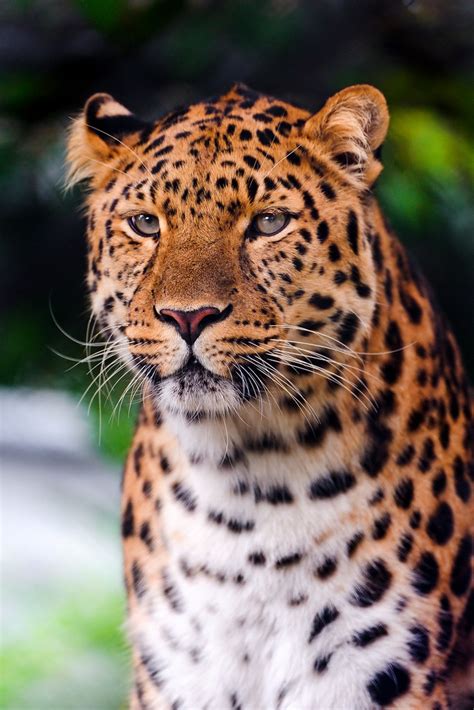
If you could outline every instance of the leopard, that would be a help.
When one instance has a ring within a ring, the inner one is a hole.
[[[140,410],[122,481],[121,531],[132,675],[129,708],[135,710],[361,710],[380,708],[442,710],[472,706],[472,585],[472,484],[474,468],[472,399],[457,342],[422,273],[386,220],[375,195],[390,116],[385,97],[376,87],[360,84],[338,91],[315,113],[236,83],[224,93],[174,110],[153,121],[139,118],[108,94],[94,94],[73,120],[68,137],[69,182],[86,184],[87,294],[110,356],[131,376],[129,387],[140,393]]]

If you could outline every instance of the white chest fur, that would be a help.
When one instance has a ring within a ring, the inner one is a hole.
[[[168,485],[163,502],[162,535],[170,557],[164,572],[162,589],[149,600],[147,617],[132,622],[134,634],[159,668],[163,684],[161,692],[171,707],[193,710],[198,708],[243,710],[290,709],[361,709],[373,707],[366,687],[370,676],[403,650],[403,640],[395,631],[374,649],[356,647],[352,637],[361,630],[396,618],[396,599],[390,592],[376,605],[366,608],[353,604],[353,594],[369,556],[354,564],[347,552],[347,543],[359,532],[373,483],[363,479],[342,495],[331,498],[309,496],[311,481],[327,475],[329,465],[345,466],[329,441],[318,461],[301,452],[288,457],[276,452],[249,458],[245,465],[226,470],[201,462],[180,473],[179,487]],[[281,493],[285,486],[291,495],[291,502]]]

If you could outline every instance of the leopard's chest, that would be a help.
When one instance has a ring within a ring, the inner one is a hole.
[[[350,646],[351,631],[360,627],[361,610],[351,605],[351,595],[360,575],[360,566],[348,557],[347,542],[354,538],[364,516],[355,515],[367,493],[363,484],[335,500],[309,498],[307,480],[291,483],[291,496],[285,495],[282,478],[260,477],[260,488],[256,493],[250,480],[236,474],[234,479],[197,470],[188,473],[179,490],[170,485],[163,504],[162,537],[169,557],[162,571],[162,584],[148,604],[148,611],[139,631],[160,668],[164,695],[171,704],[179,699],[183,708],[270,708],[315,707],[319,697],[329,707],[339,707],[348,686],[352,697],[359,697],[359,707],[370,707],[360,672],[356,681],[357,650]],[[240,495],[230,496],[228,491],[241,483]],[[373,615],[365,613],[367,624]],[[341,687],[341,673],[345,679]]]

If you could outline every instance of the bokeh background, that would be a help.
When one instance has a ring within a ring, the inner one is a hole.
[[[145,118],[154,118],[175,107],[225,90],[234,80],[316,110],[330,94],[352,83],[373,83],[385,93],[391,109],[391,130],[384,149],[385,168],[377,193],[393,226],[427,273],[457,334],[471,375],[474,371],[473,285],[474,259],[472,188],[474,173],[472,51],[474,4],[457,0],[1,0],[0,11],[0,283],[3,314],[0,369],[2,504],[2,678],[0,707],[10,710],[112,709],[125,706],[129,656],[122,631],[123,606],[117,512],[120,469],[134,423],[135,404],[116,407],[123,381],[107,396],[97,396],[86,367],[62,358],[81,358],[87,325],[87,309],[83,286],[85,254],[79,191],[63,193],[64,130],[90,94],[105,90]]]

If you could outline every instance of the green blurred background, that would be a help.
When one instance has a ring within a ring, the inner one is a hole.
[[[25,387],[40,392],[70,392],[68,402],[77,402],[90,382],[86,367],[74,367],[51,351],[59,351],[68,357],[81,357],[82,347],[68,339],[54,322],[79,341],[86,337],[87,311],[83,286],[85,256],[79,191],[65,194],[62,189],[64,137],[70,119],[94,91],[107,91],[145,118],[155,118],[174,107],[223,91],[238,79],[257,89],[317,110],[331,93],[353,83],[372,83],[385,93],[391,110],[391,129],[384,150],[385,170],[376,190],[390,221],[429,277],[459,339],[469,372],[474,373],[474,344],[472,282],[474,259],[472,188],[474,173],[472,51],[474,4],[458,0],[116,0],[3,0],[0,7],[0,283],[3,309],[0,372],[4,410],[11,392],[24,399]],[[79,539],[90,556],[110,550],[100,573],[81,574],[89,558],[77,549],[76,573],[66,577],[44,571],[25,577],[25,564],[10,562],[23,554],[21,548],[10,549],[8,573],[3,573],[8,603],[14,598],[14,611],[4,603],[4,682],[0,703],[3,708],[115,708],[124,703],[127,680],[127,653],[121,630],[123,607],[115,498],[120,462],[128,444],[135,414],[125,406],[120,416],[112,415],[119,390],[101,402],[101,434],[99,443],[99,397],[93,399],[88,417],[90,449],[85,457],[65,446],[60,455],[53,445],[29,444],[30,431],[20,409],[8,426],[17,431],[6,440],[7,479],[23,482],[21,490],[10,486],[10,535],[20,526],[27,546],[32,517],[44,526],[37,533],[37,548],[53,545],[78,506],[85,519],[55,556],[59,567],[72,556]],[[45,509],[30,504],[25,515],[20,500],[32,487],[48,501]],[[102,481],[113,506],[103,506],[99,495],[89,500],[85,486],[96,488],[94,480]],[[54,423],[59,414],[54,403],[39,406],[39,417]],[[51,470],[80,486],[59,484]],[[90,541],[91,528],[101,533]],[[72,510],[64,522],[61,513]],[[97,479],[87,475],[98,469]]]

